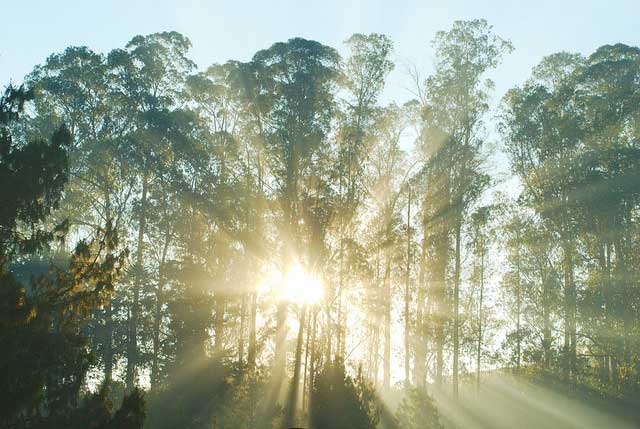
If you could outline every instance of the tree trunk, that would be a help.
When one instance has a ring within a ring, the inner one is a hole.
[[[455,230],[455,254],[454,305],[454,311],[453,354],[453,396],[456,401],[459,395],[458,387],[459,358],[459,305],[460,283],[460,278],[461,262],[460,258],[461,244],[461,220],[458,218]]]
[[[433,291],[434,298],[433,307],[433,316],[435,328],[436,356],[436,375],[435,380],[438,387],[442,386],[443,379],[444,357],[444,340],[445,342],[444,329],[445,319],[446,273],[449,247],[448,240],[448,233],[445,232],[438,235],[438,244],[437,244]]]
[[[576,346],[576,322],[575,318],[576,306],[576,294],[573,271],[573,251],[571,243],[565,238],[563,245],[564,296],[564,305],[565,317],[564,334],[565,338],[564,342],[565,348],[565,375],[567,379],[572,380],[575,374]]]
[[[136,376],[136,369],[138,358],[137,336],[139,315],[139,303],[143,269],[143,257],[144,237],[146,225],[146,211],[148,184],[148,174],[146,170],[143,176],[139,226],[137,241],[136,270],[133,292],[133,302],[131,308],[129,323],[126,376],[126,386],[128,391],[133,389]]]
[[[113,377],[113,310],[111,300],[105,306],[105,333],[103,357],[104,363],[104,376],[105,380],[104,382],[105,386],[109,386],[111,384]]]
[[[240,370],[243,370],[244,362],[245,335],[246,313],[247,299],[247,295],[243,294],[241,299],[240,318],[240,325],[238,339],[238,366]]]
[[[342,344],[344,340],[342,337],[343,329],[343,302],[342,304],[343,297],[342,288],[341,284],[338,288],[336,301],[338,306],[336,319],[335,330],[336,335],[335,336],[336,340],[335,355],[336,358],[342,358]]]
[[[521,267],[520,258],[521,258],[520,251],[520,240],[518,236],[516,246],[516,373],[520,373],[521,359],[521,344],[522,340],[521,329]]]
[[[282,301],[277,304],[276,317],[276,340],[274,360],[275,360],[273,373],[274,381],[277,385],[276,391],[277,393],[275,400],[277,400],[281,391],[282,383],[286,377],[286,348],[287,326],[287,304]]]
[[[257,330],[256,322],[257,324],[257,293],[252,291],[251,296],[249,335],[248,353],[247,360],[248,367],[252,369],[255,368],[256,362],[257,340],[256,336]]]
[[[296,346],[293,377],[289,394],[289,398],[287,406],[287,414],[286,419],[287,427],[293,427],[295,423],[300,378],[302,351],[304,336],[304,328],[306,319],[307,307],[304,306],[301,313]]]
[[[386,389],[390,389],[391,383],[391,333],[391,287],[390,282],[391,258],[388,254],[386,260],[384,283],[383,308],[384,306],[384,344],[383,367],[383,387]]]
[[[110,299],[104,307],[105,315],[105,326],[103,350],[104,372],[104,385],[108,387],[111,385],[113,374],[113,311],[112,302]],[[108,221],[111,220],[111,200],[109,191],[105,191],[105,216]]]
[[[313,400],[313,393],[315,380],[316,370],[317,354],[316,349],[317,327],[317,317],[318,311],[314,308],[313,313],[312,333],[311,338],[310,364],[309,368],[308,397],[308,402],[311,404]]]
[[[343,357],[342,345],[345,340],[343,337],[343,303],[342,303],[344,283],[344,248],[343,225],[342,226],[343,219],[341,219],[340,232],[340,247],[339,280],[337,294],[337,300],[338,310],[336,324],[336,357],[344,358]]]
[[[424,317],[424,311],[426,291],[426,257],[427,247],[426,232],[423,231],[417,289],[415,326],[415,340],[414,363],[414,384],[420,388],[424,387],[426,380],[426,352],[427,354]]]
[[[411,191],[409,187],[407,214],[407,243],[406,266],[405,292],[404,313],[404,319],[405,323],[404,330],[404,337],[405,354],[404,358],[405,378],[405,387],[410,387],[410,375],[411,373],[410,362],[411,342],[410,337],[411,328],[410,313],[410,287],[411,247],[410,221],[411,217]]]
[[[476,392],[479,396],[480,388],[480,381],[481,359],[482,350],[483,330],[483,305],[484,283],[484,243],[482,243],[480,262],[480,285],[478,309],[478,337],[476,361]]]
[[[305,411],[306,409],[307,390],[307,386],[309,375],[309,359],[310,349],[311,333],[312,329],[311,324],[311,316],[307,320],[307,328],[305,350],[304,371],[303,376],[302,399],[302,410]]]
[[[543,284],[543,344],[544,366],[547,371],[550,369],[551,361],[551,352],[552,340],[550,306],[550,290],[549,276],[543,274],[542,278]]]
[[[165,268],[166,258],[170,241],[170,229],[168,226],[165,235],[165,239],[158,271],[158,283],[156,291],[156,298],[154,315],[153,338],[153,354],[152,361],[151,384],[152,389],[156,388],[159,380],[159,366],[160,344],[160,329],[162,317],[163,293],[165,278]]]
[[[215,309],[214,332],[214,350],[216,357],[221,357],[222,355],[224,344],[224,319],[226,299],[221,291],[215,294]]]

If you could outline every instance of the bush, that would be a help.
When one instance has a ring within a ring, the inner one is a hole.
[[[374,391],[372,386],[365,381],[360,373],[355,382],[346,374],[342,362],[338,361],[326,365],[315,381],[310,406],[310,420],[312,429],[328,429],[339,428],[362,429],[375,428],[379,420],[379,415]]]
[[[396,415],[398,426],[403,429],[440,429],[444,426],[440,423],[437,408],[431,396],[423,389],[413,388],[409,388],[397,410]]]

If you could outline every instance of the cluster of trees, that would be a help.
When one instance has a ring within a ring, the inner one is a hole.
[[[588,57],[563,52],[544,58],[524,85],[508,91],[497,119],[503,146],[488,144],[491,83],[486,76],[513,48],[483,20],[458,21],[434,38],[435,66],[431,76],[411,75],[415,99],[401,106],[379,102],[386,78],[394,68],[392,43],[387,36],[355,34],[346,41],[347,57],[320,43],[295,37],[257,52],[249,62],[230,61],[198,71],[188,56],[191,41],[175,31],[134,37],[125,47],[102,55],[84,47],[69,47],[36,67],[19,90],[10,86],[0,103],[0,344],[3,351],[1,422],[10,427],[69,427],[95,415],[94,427],[141,427],[146,416],[147,427],[271,427],[309,424],[313,427],[439,427],[437,410],[425,390],[450,385],[456,400],[461,377],[473,378],[479,390],[482,371],[500,366],[541,373],[627,397],[637,394],[640,371],[638,262],[640,165],[640,49],[624,45],[604,46]],[[296,269],[321,280],[324,289],[320,301],[286,299],[265,281]],[[495,191],[501,184],[492,170],[497,150],[506,153],[518,184],[510,189],[517,199]],[[381,400],[396,387],[407,393],[394,417]]]
[[[638,245],[638,198],[640,190],[639,101],[640,49],[621,44],[602,46],[588,57],[564,52],[546,57],[533,71],[532,76],[523,86],[510,90],[506,96],[500,125],[513,171],[522,184],[522,194],[507,217],[504,229],[509,266],[505,281],[510,288],[516,327],[510,339],[515,347],[515,366],[533,362],[546,370],[559,371],[569,380],[589,380],[607,390],[631,396],[636,393],[640,367],[638,343],[639,298]]]

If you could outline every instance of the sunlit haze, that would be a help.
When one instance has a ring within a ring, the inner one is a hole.
[[[0,0],[0,429],[353,429],[553,428],[624,429],[640,425],[640,0],[453,0],[449,1],[391,0],[260,1],[178,0]]]

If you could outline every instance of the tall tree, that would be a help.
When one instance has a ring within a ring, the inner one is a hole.
[[[296,38],[272,46],[255,54],[251,63],[260,96],[259,105],[263,112],[265,137],[271,169],[277,191],[277,198],[281,209],[280,234],[282,245],[281,253],[285,272],[305,253],[300,247],[299,223],[301,218],[301,189],[304,177],[313,173],[316,153],[327,143],[334,106],[334,94],[337,83],[340,57],[334,49],[314,41]],[[275,357],[273,377],[277,384],[282,382],[285,374],[286,354],[286,341],[287,303],[283,300],[278,303],[276,322]],[[294,384],[299,378],[299,373],[294,375]],[[273,396],[277,400],[279,387]]]
[[[426,146],[427,152],[432,154],[442,152],[437,158],[446,165],[444,173],[448,178],[435,178],[444,184],[443,190],[450,217],[447,234],[451,234],[454,242],[453,299],[453,385],[454,398],[458,396],[459,332],[460,327],[459,306],[461,270],[462,227],[468,210],[488,185],[488,176],[482,172],[483,119],[488,109],[488,91],[494,86],[490,80],[482,81],[485,73],[498,65],[504,54],[512,50],[511,44],[492,33],[492,27],[484,20],[456,21],[450,31],[437,33],[433,43],[436,53],[436,71],[425,83],[427,98],[424,116],[427,128],[435,130]],[[440,275],[438,282],[442,282],[444,276]],[[445,268],[448,261],[443,257]]]
[[[128,310],[127,361],[126,383],[128,389],[132,389],[136,379],[136,369],[139,359],[138,337],[140,313],[140,296],[144,274],[144,240],[146,231],[149,188],[154,169],[154,164],[161,162],[165,149],[157,132],[163,128],[156,121],[162,117],[162,111],[176,105],[186,75],[195,65],[186,55],[191,43],[187,38],[176,32],[165,32],[142,36],[136,36],[127,44],[124,50],[114,50],[109,55],[109,64],[118,80],[116,89],[117,95],[128,107],[128,114],[135,119],[134,131],[130,136],[129,154],[135,160],[136,171],[139,175],[139,207],[137,215],[137,235],[132,294]]]

